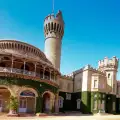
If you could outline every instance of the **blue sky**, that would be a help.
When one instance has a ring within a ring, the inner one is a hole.
[[[106,55],[110,58],[113,56],[120,58],[120,0],[55,0],[55,14],[59,9],[62,10],[65,23],[65,33],[63,39],[62,45],[61,68],[61,72],[65,74],[70,73],[74,70],[79,69],[85,65],[90,63],[93,67],[97,67],[98,60],[103,59]],[[44,19],[47,15],[51,13],[52,9],[52,0],[0,0],[0,39],[14,39],[26,42],[34,45],[44,51],[44,40],[43,25]],[[118,79],[120,79],[120,68],[118,74]]]

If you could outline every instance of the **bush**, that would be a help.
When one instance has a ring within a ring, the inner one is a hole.
[[[17,112],[19,104],[17,98],[18,97],[10,96],[10,100],[9,109],[12,110],[16,111]]]

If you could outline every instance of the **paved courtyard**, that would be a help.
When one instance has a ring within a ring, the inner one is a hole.
[[[52,120],[50,119],[55,120],[62,120],[60,119],[65,120],[120,120],[120,115],[93,115],[95,116],[90,115],[86,115],[72,114],[73,115],[63,116],[51,116],[37,117],[36,116],[32,117],[7,117],[4,115],[0,116],[0,120]]]

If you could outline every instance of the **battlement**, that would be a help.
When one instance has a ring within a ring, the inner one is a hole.
[[[98,63],[98,67],[99,69],[104,68],[112,68],[117,69],[118,67],[118,62],[119,62],[118,58],[116,58],[115,56],[113,57],[110,59],[109,60],[106,56],[104,59],[105,60],[100,60]]]
[[[53,14],[48,15],[45,19],[44,22],[44,34],[46,38],[49,37],[53,37],[51,36],[55,37],[59,37],[58,38],[60,37],[61,39],[64,33],[64,23],[62,15],[62,12],[59,10],[57,14],[56,15],[56,16]],[[52,34],[53,33],[55,34]]]
[[[50,14],[45,18],[44,22],[49,22],[47,21],[55,20],[60,21],[64,23],[62,15],[62,12],[59,10],[57,14],[56,13],[56,17],[54,14]]]
[[[88,70],[90,70],[96,73],[98,73],[104,75],[105,75],[105,71],[101,71],[98,69],[91,67],[93,66],[87,65],[83,68],[83,71]]]
[[[61,78],[69,80],[72,80],[74,78],[71,76],[65,75],[61,75]]]

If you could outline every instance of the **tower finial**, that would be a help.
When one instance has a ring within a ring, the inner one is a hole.
[[[52,12],[54,15],[54,0],[52,0]]]

